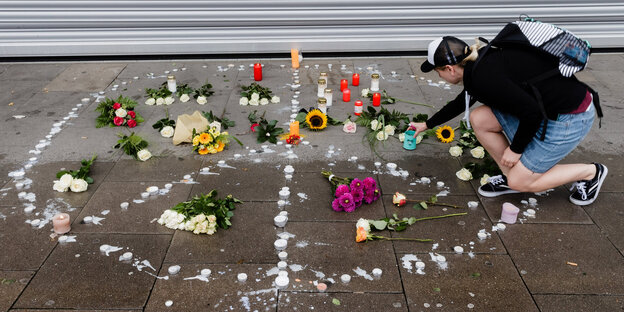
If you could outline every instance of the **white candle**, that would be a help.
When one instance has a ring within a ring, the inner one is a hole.
[[[280,251],[284,250],[287,246],[287,241],[284,239],[277,239],[274,243],[274,247],[279,251]]]
[[[284,276],[280,276],[278,275],[275,280],[275,283],[278,288],[279,289],[283,289],[287,287],[289,283],[289,278]]]
[[[284,270],[286,269],[288,265],[287,266],[287,262],[283,261],[279,261],[277,265],[280,270]]]
[[[280,251],[282,252],[279,252],[278,257],[282,261],[287,259],[288,255],[288,253],[284,251]]]
[[[179,273],[180,269],[180,266],[178,265],[173,265],[168,268],[168,272],[169,274],[174,275],[178,273]]]
[[[371,84],[370,91],[379,91],[379,74],[376,73],[371,75]]]
[[[341,277],[341,281],[344,283],[349,283],[351,279],[351,276],[347,274],[343,274]]]
[[[239,273],[237,276],[238,281],[241,282],[245,282],[247,279],[247,274],[245,273]]]
[[[326,80],[321,78],[321,79],[318,80],[318,82],[317,97],[323,97],[324,95],[324,91],[327,87],[327,83]]]
[[[277,215],[279,216],[274,217],[274,224],[278,227],[284,227],[287,221],[287,217],[281,215]]]
[[[372,272],[373,274],[373,276],[378,277],[380,277],[382,274],[382,270],[378,268],[374,268]]]
[[[324,98],[325,98],[327,103],[326,104],[327,107],[331,107],[332,106],[333,96],[332,89],[330,89],[326,88],[324,91]]]

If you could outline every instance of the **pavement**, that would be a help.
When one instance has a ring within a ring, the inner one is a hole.
[[[408,113],[433,113],[459,92],[462,87],[440,84],[436,73],[423,74],[418,70],[423,57],[305,59],[298,73],[301,86],[293,91],[293,72],[288,59],[0,63],[0,112],[2,116],[0,146],[0,311],[354,311],[362,309],[373,311],[624,311],[624,169],[621,153],[624,149],[624,87],[624,54],[595,54],[579,77],[599,91],[605,117],[599,130],[597,121],[587,138],[563,162],[600,162],[608,166],[609,174],[596,203],[581,208],[568,202],[568,184],[542,194],[524,193],[485,199],[477,194],[478,181],[462,182],[454,175],[472,157],[450,157],[448,145],[427,138],[413,151],[404,150],[396,138],[377,146],[377,154],[362,140],[366,130],[360,127],[355,134],[345,134],[339,125],[317,133],[301,129],[305,143],[297,146],[258,144],[248,129],[247,115],[252,108],[238,105],[240,86],[253,82],[252,62],[260,61],[265,65],[261,85],[271,88],[282,102],[256,108],[286,125],[292,113],[291,100],[298,94],[299,107],[313,106],[316,101],[316,81],[321,71],[329,73],[329,85],[334,91],[334,102],[329,112],[332,117],[344,119],[353,112],[353,102],[370,82],[371,71],[382,73],[381,87],[394,97],[435,105],[435,109],[402,103],[386,107]],[[204,106],[176,101],[168,108],[172,118],[197,110],[210,111],[237,122],[231,130],[245,145],[232,144],[221,154],[199,156],[187,145],[175,146],[150,126],[165,115],[164,106],[144,106],[144,88],[157,88],[165,79],[168,70],[181,82],[197,87],[208,81],[216,92]],[[164,210],[212,188],[245,201],[234,211],[233,226],[211,236],[171,230],[154,222]],[[423,217],[455,212],[437,207],[421,210],[392,206],[392,195],[396,190],[416,199],[447,192],[442,201],[462,206],[466,216],[421,222],[400,233],[381,231],[379,236],[432,238],[435,244],[403,241],[375,241],[355,243],[355,222],[360,218],[377,219],[397,214],[402,217]],[[156,157],[140,163],[114,149],[120,129],[95,128],[96,106],[101,98],[122,95],[138,100],[137,110],[147,121],[133,130],[149,142],[149,149]],[[333,212],[329,206],[333,196],[320,170],[331,170],[338,176],[375,177],[383,192],[382,199],[348,214]],[[99,155],[91,171],[95,182],[85,193],[59,193],[51,189],[56,172],[64,168],[79,169],[79,160]],[[278,257],[272,243],[280,236],[288,236],[288,288],[276,289],[274,282]],[[522,215],[519,222],[497,231],[491,230],[499,221],[503,201],[538,212],[533,219]],[[72,219],[70,241],[62,242],[52,233],[51,216],[66,211]],[[289,186],[288,222],[284,228],[274,227],[273,219],[282,209],[277,204],[281,187]],[[360,87],[350,87],[354,97],[346,104],[339,97],[339,79],[349,79],[354,71],[362,75]],[[162,187],[172,182],[171,192],[135,203],[148,186]],[[19,190],[9,173],[25,168],[26,189]],[[386,169],[390,161],[408,174],[397,176]],[[123,248],[107,255],[99,250],[105,244]],[[296,170],[291,180],[286,179],[283,170],[289,164]],[[213,272],[207,280],[194,279],[204,268]],[[103,218],[98,224],[88,224],[83,221],[88,215]],[[118,260],[124,251],[133,253],[132,261]],[[237,273],[247,273],[249,279],[243,283],[237,281]],[[414,267],[417,258],[427,265],[420,272]],[[180,265],[179,274],[168,274],[169,266]],[[324,281],[329,287],[321,293],[315,285]],[[431,260],[438,255],[446,256],[446,264]],[[344,273],[353,277],[348,284],[339,279]],[[490,235],[481,241],[476,234],[483,230]],[[371,277],[374,268],[382,269],[381,277]],[[40,228],[29,224],[33,219],[41,219]],[[454,246],[463,246],[464,253],[454,253]],[[467,208],[470,200],[479,203],[476,208]],[[122,201],[131,203],[128,209],[119,208]],[[522,204],[532,198],[536,200],[535,206]],[[432,183],[418,183],[427,176]],[[46,138],[54,127],[59,132]],[[457,127],[458,118],[448,123]]]

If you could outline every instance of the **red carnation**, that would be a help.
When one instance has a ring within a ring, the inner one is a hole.
[[[119,117],[115,117],[114,119],[114,123],[116,126],[120,126],[123,125],[124,121],[124,118]]]
[[[117,110],[117,109],[121,108],[121,104],[116,102],[115,104],[114,102],[113,109]]]
[[[136,113],[133,111],[128,111],[127,114],[133,119],[137,118],[136,117]]]
[[[256,127],[260,125],[257,123],[253,123],[255,124],[252,124],[250,128],[252,132],[255,132],[255,127]]]
[[[132,128],[136,126],[137,124],[137,122],[133,119],[131,119],[127,121],[127,126],[130,128]]]

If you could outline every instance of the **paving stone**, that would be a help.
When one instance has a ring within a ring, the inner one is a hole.
[[[142,309],[149,296],[151,288],[155,280],[154,271],[148,266],[140,262],[146,260],[158,271],[170,240],[170,235],[125,235],[103,234],[79,234],[76,243],[67,243],[56,248],[24,291],[13,307],[18,308],[110,309]],[[99,251],[102,244],[123,247],[122,251],[112,252],[107,256]],[[133,263],[118,261],[121,252],[132,252],[134,257]]]
[[[624,226],[624,209],[621,204],[624,200],[624,195],[621,193],[602,193],[599,195],[602,200],[595,202],[591,205],[584,207],[585,211],[589,214],[594,222],[601,228],[602,232],[606,233],[609,239],[620,251],[624,253],[624,234],[621,230]]]
[[[0,80],[23,81],[48,81],[53,79],[71,65],[65,63],[49,64],[42,64],[36,63],[34,64],[7,64],[6,69],[0,76]]]
[[[69,66],[60,74],[46,86],[51,91],[92,91],[96,92],[104,89],[114,80],[126,65],[125,64],[103,63],[85,63],[83,64],[72,64]],[[97,75],[93,75],[94,71],[98,73]]]
[[[588,295],[533,295],[533,296],[541,311],[547,312],[552,311],[611,311],[624,310],[624,296],[610,296]]]
[[[531,193],[509,194],[502,196],[491,198],[480,197],[481,201],[493,223],[500,220],[503,203],[509,202],[521,209],[518,218],[521,223],[555,223],[578,224],[592,224],[593,222],[589,216],[582,208],[571,203],[568,198],[570,193],[562,187],[557,187],[555,190],[541,196]],[[528,202],[531,197],[537,200],[536,207],[529,204],[523,204],[522,201]],[[535,217],[530,217],[525,214],[528,209],[532,209],[536,211]]]
[[[421,221],[400,232],[392,232],[392,237],[426,238],[433,239],[433,243],[421,243],[406,241],[394,241],[395,251],[401,253],[418,252],[455,253],[454,246],[462,246],[465,252],[461,255],[453,255],[453,257],[472,257],[476,254],[483,253],[497,254],[506,253],[505,249],[498,236],[492,229],[493,225],[490,221],[482,206],[473,209],[467,207],[467,201],[477,201],[476,196],[450,196],[437,198],[439,202],[458,206],[463,209],[457,209],[433,205],[429,206],[427,210],[413,210],[413,203],[409,203],[402,207],[393,206],[391,195],[383,195],[387,216],[397,214],[400,218],[407,217],[413,217],[420,218],[467,212],[468,215]],[[480,230],[484,230],[491,235],[485,240],[479,240],[477,234]],[[414,195],[407,199],[422,200],[427,200],[427,198],[420,198]]]
[[[169,280],[157,280],[144,311],[160,311],[172,309],[178,311],[222,311],[226,310],[241,311],[275,311],[277,304],[277,289],[271,286],[275,276],[265,276],[271,266],[263,265],[231,264],[224,265],[181,264],[181,271],[175,275],[169,275]],[[207,282],[192,278],[200,275],[201,270],[206,268],[212,270]],[[248,277],[247,281],[243,283],[237,281],[238,273],[246,273]],[[165,275],[167,269],[171,263],[166,263],[163,267],[161,275]],[[168,300],[172,301],[171,308],[165,305]]]
[[[18,81],[13,82],[11,81],[3,81],[3,89],[8,91],[0,93],[0,103],[6,104],[2,111],[3,117],[17,115],[15,112],[23,108],[27,103],[30,98],[34,96],[37,91],[41,91],[46,83],[46,81],[34,82],[34,81],[28,84],[24,84]],[[8,106],[11,102],[14,105]]]
[[[83,159],[89,159],[94,155],[98,155],[97,161],[115,162],[122,156],[123,152],[121,149],[115,149],[114,147],[119,139],[118,132],[119,134],[121,129],[111,129],[107,128],[101,129],[97,129],[93,126],[85,128],[70,126],[64,129],[52,139],[53,144],[47,147],[45,151],[38,156],[41,162],[54,162],[60,159],[67,161],[80,161]],[[34,145],[29,148],[33,149]]]
[[[176,231],[166,258],[167,262],[180,263],[274,263],[278,261],[273,245],[274,233],[273,219],[279,212],[275,203],[246,202],[238,205],[234,211],[234,216],[231,220],[233,226],[226,230],[220,228],[213,236],[203,235],[196,235],[187,231]],[[218,196],[226,196],[222,192]]]
[[[174,181],[179,182],[185,182],[183,181],[185,175],[191,175],[191,178],[197,179],[197,170],[200,168],[202,160],[188,157],[183,158],[181,157],[176,158],[170,157],[162,158],[154,157],[144,162],[135,160],[125,159],[118,161],[112,169],[105,181],[134,182],[170,182]],[[164,166],[168,170],[161,170]]]
[[[316,286],[312,282],[325,282],[328,286],[327,292],[357,292],[398,293],[402,291],[397,264],[390,241],[377,241],[365,243],[355,243],[355,223],[321,222],[288,222],[284,230],[293,235],[288,241],[288,246],[285,250],[288,254],[290,284],[286,290],[290,291],[317,292]],[[344,284],[339,280],[342,274],[349,274],[352,278],[349,284]],[[372,271],[375,267],[382,270],[382,276],[377,279],[372,277]],[[380,235],[389,236],[388,232],[380,232]]]
[[[468,310],[483,311],[538,311],[529,293],[520,279],[512,261],[507,255],[477,255],[473,260],[467,257],[447,260],[448,268],[444,270],[437,268],[435,263],[428,256],[418,257],[426,263],[423,276],[415,272],[414,261],[407,261],[408,265],[404,262],[401,271],[405,292],[410,310],[418,310],[439,309],[447,311],[464,311]],[[401,260],[405,256],[400,254],[396,256]],[[409,271],[405,266],[410,267]]]
[[[0,310],[4,311],[8,311],[13,304],[13,303],[19,296],[30,280],[35,273],[31,271],[0,271]]]
[[[509,253],[531,293],[538,294],[624,294],[624,287],[621,277],[624,272],[624,267],[621,266],[622,256],[600,231],[595,225],[528,224],[508,226],[506,230],[499,233]],[[577,266],[567,264],[576,262]]]
[[[313,293],[291,292],[280,292],[279,304],[278,311],[302,311],[315,310],[326,311],[330,310],[335,311],[339,310],[348,311],[364,310],[369,311],[409,311],[405,302],[405,296],[402,294],[387,294],[365,293]],[[339,304],[333,302],[337,299]]]
[[[599,162],[607,166],[609,171],[607,176],[601,188],[600,194],[607,192],[620,192],[624,187],[624,167],[621,162],[621,156],[600,154],[590,151],[585,150],[581,151],[577,151],[569,155],[565,159],[566,163],[586,163]],[[601,194],[595,202],[597,203],[601,202]],[[570,183],[566,185],[568,188],[572,185]]]
[[[101,312],[112,311],[110,310],[97,310],[87,309],[89,310],[73,309],[68,310],[62,309],[12,309],[9,311],[14,312]],[[116,309],[113,311],[130,312],[139,312],[143,310],[132,310],[120,309]]]

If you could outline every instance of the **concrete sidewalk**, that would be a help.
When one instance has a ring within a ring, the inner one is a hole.
[[[454,174],[472,158],[468,154],[456,159],[448,154],[449,145],[428,138],[414,151],[406,151],[395,138],[377,146],[377,156],[363,140],[365,129],[359,127],[356,134],[345,134],[339,125],[320,132],[301,131],[307,143],[296,146],[258,144],[250,132],[247,117],[253,108],[239,105],[240,86],[253,83],[253,60],[189,60],[156,62],[0,63],[0,111],[2,115],[0,165],[0,311],[309,311],[429,311],[619,311],[624,309],[624,170],[621,153],[624,149],[624,54],[593,54],[587,69],[576,76],[599,91],[605,118],[564,162],[600,162],[608,166],[609,174],[596,203],[582,208],[569,203],[566,185],[543,194],[528,193],[490,198],[477,196],[478,181],[462,182]],[[297,99],[302,109],[315,105],[318,73],[328,72],[335,99],[329,115],[343,120],[353,112],[353,102],[370,83],[370,72],[382,74],[381,87],[394,97],[435,105],[435,109],[401,103],[386,106],[408,114],[421,113],[432,114],[461,91],[461,87],[441,84],[435,72],[424,75],[418,70],[423,58],[392,58],[306,59],[298,73],[301,85]],[[205,106],[177,101],[167,108],[173,120],[179,115],[208,110],[237,122],[231,130],[245,145],[232,144],[223,153],[201,156],[193,152],[188,144],[175,146],[150,126],[165,116],[164,106],[145,106],[145,88],[158,88],[166,79],[166,71],[175,74],[178,82],[197,87],[208,81],[215,91]],[[165,210],[211,188],[245,201],[234,211],[233,226],[211,236],[171,230],[154,222]],[[469,201],[479,202],[466,216],[421,222],[400,233],[380,232],[383,236],[432,238],[435,244],[395,241],[355,242],[355,222],[360,218],[376,219],[397,214],[402,217],[423,217],[455,212],[435,207],[425,210],[392,206],[392,194],[398,190],[412,198],[427,198],[445,190],[449,192],[443,201],[465,207]],[[156,156],[143,164],[113,148],[121,129],[95,128],[97,100],[122,94],[138,101],[137,111],[147,120],[133,130],[149,142],[149,150]],[[382,199],[353,213],[334,213],[329,205],[334,196],[320,170],[332,170],[337,176],[375,177],[384,193]],[[282,99],[280,103],[254,107],[286,125],[291,115],[293,72],[288,59],[265,59],[262,83]],[[51,189],[56,172],[63,168],[78,169],[82,160],[95,154],[99,156],[91,172],[95,182],[85,193],[59,193]],[[535,218],[526,217],[502,231],[494,231],[504,201],[538,211]],[[284,291],[274,288],[278,259],[273,243],[280,236],[288,236],[287,259],[290,284]],[[51,217],[58,212],[70,213],[75,242],[59,243],[52,233]],[[273,218],[280,212],[278,191],[289,186],[288,222],[284,229],[274,227]],[[353,72],[361,73],[361,86],[351,87],[352,101],[344,104],[339,95],[340,78],[349,80]],[[133,202],[150,185],[161,187],[173,182],[172,192],[140,203]],[[25,178],[33,180],[28,189],[19,190],[9,174],[26,166]],[[393,175],[385,165],[393,161],[408,176]],[[296,168],[292,180],[285,180],[283,169],[287,164]],[[99,251],[103,244],[124,248],[108,255]],[[207,268],[213,271],[207,281],[191,279]],[[89,216],[104,218],[99,225],[82,221]],[[35,219],[47,222],[41,229],[25,222]],[[167,273],[170,266],[181,265],[181,272],[174,275]],[[133,261],[119,261],[123,252],[133,253]],[[318,292],[316,284],[324,281],[328,286],[327,292]],[[238,272],[250,276],[244,284],[237,281]],[[531,198],[538,200],[535,208],[521,203]],[[432,260],[436,255],[446,256],[446,265]],[[375,267],[384,271],[380,278],[371,277]],[[343,274],[352,275],[349,284],[339,281]],[[421,272],[415,268],[416,260],[427,264]],[[476,238],[481,229],[489,234],[486,240]],[[57,126],[60,131],[49,139],[45,137]],[[454,246],[462,246],[465,253],[455,254]],[[430,184],[419,183],[422,176],[431,178]],[[129,209],[120,209],[121,202],[130,202]],[[89,104],[78,106],[82,98],[89,98]],[[447,124],[458,126],[458,117]]]

